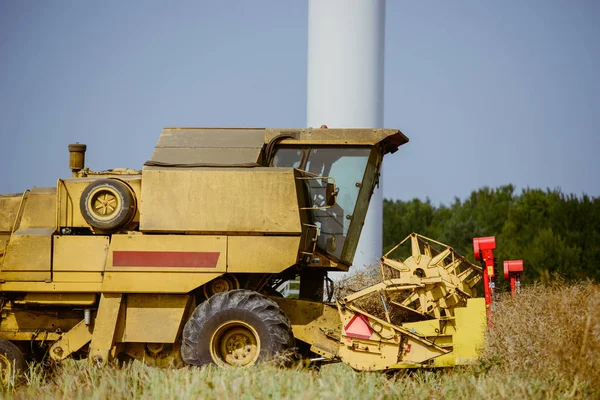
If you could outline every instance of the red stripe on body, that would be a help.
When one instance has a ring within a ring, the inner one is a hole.
[[[190,252],[144,251],[113,251],[113,266],[118,267],[157,267],[180,268],[216,268],[220,252]]]

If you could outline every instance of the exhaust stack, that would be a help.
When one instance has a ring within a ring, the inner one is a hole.
[[[86,144],[74,143],[76,144],[69,144],[68,147],[70,155],[69,158],[69,167],[72,171],[73,177],[77,177],[79,172],[84,169],[85,163],[85,153],[87,148]]]

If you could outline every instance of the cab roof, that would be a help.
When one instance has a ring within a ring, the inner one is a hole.
[[[400,145],[406,143],[409,139],[398,130],[388,129],[353,129],[345,128],[341,129],[309,128],[288,129],[270,128],[183,128],[169,127],[163,129],[150,160],[146,163],[144,168],[149,167],[245,167],[260,166],[264,154],[263,149],[268,153],[273,144],[290,145],[294,144],[307,145],[380,145],[385,153],[395,152]]]

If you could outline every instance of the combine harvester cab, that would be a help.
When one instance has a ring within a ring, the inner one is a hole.
[[[19,364],[37,348],[59,361],[73,354],[84,355],[101,364],[125,354],[157,366],[190,364],[249,365],[294,346],[295,329],[310,318],[312,307],[330,309],[321,302],[326,271],[347,271],[352,263],[373,188],[377,182],[383,155],[394,152],[409,140],[398,130],[370,129],[267,129],[164,128],[153,154],[141,171],[124,169],[95,172],[85,167],[85,144],[69,145],[72,178],[59,179],[56,187],[34,188],[18,195],[0,196],[0,360],[6,368]],[[300,274],[301,278],[300,296],[308,301],[278,305],[265,295],[275,295],[278,284]],[[351,303],[339,306],[342,321],[353,314]],[[327,354],[352,364],[342,350]],[[318,345],[297,334],[295,338],[317,349]],[[425,346],[436,354],[444,348],[435,344]]]

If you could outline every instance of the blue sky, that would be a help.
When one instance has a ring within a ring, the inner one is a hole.
[[[88,143],[87,165],[96,170],[118,167],[139,168],[148,159],[163,126],[230,126],[303,127],[306,123],[307,4],[303,1],[106,1],[102,2],[6,0],[0,2],[0,171],[0,193],[18,192],[35,185],[53,185],[58,177],[69,177],[67,144],[76,141]],[[475,188],[511,183],[522,187],[561,188],[564,192],[599,196],[600,94],[600,2],[543,0],[489,2],[475,1],[388,1],[386,26],[385,127],[401,129],[412,141],[387,160],[384,169],[384,197],[396,199],[425,198],[444,203],[467,196]]]

